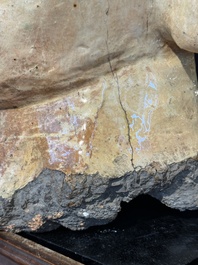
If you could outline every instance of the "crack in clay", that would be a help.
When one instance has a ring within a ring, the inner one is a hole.
[[[106,45],[107,49],[108,61],[111,73],[112,73],[113,78],[115,81],[117,85],[118,93],[118,97],[119,103],[121,108],[124,113],[125,118],[127,125],[127,134],[128,142],[130,147],[131,157],[131,161],[132,169],[135,170],[135,168],[133,162],[133,147],[131,142],[130,129],[130,123],[128,118],[126,109],[125,109],[121,100],[120,86],[119,81],[117,74],[117,73],[114,72],[111,61],[109,47],[108,42],[109,36],[108,21],[108,17],[110,9],[109,1],[107,0],[108,6],[106,13],[107,18],[106,25],[107,30],[106,35]]]
[[[133,147],[131,142],[130,129],[130,125],[126,110],[125,109],[121,100],[120,87],[118,78],[117,73],[116,73],[114,77],[117,84],[118,92],[118,97],[120,105],[124,113],[125,118],[127,125],[127,135],[130,148],[131,156],[131,164],[133,169],[135,170],[135,168],[133,162]]]

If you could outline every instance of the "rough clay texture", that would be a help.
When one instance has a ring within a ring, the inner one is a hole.
[[[22,230],[33,231],[44,231],[54,229],[60,225],[76,230],[84,229],[90,226],[104,224],[114,219],[120,209],[120,204],[122,200],[128,202],[140,194],[146,193],[157,198],[167,205],[183,210],[187,208],[192,210],[197,209],[198,203],[197,195],[194,191],[198,189],[198,161],[190,159],[189,160],[170,165],[163,169],[157,164],[153,164],[138,172],[133,171],[119,178],[106,179],[97,175],[87,176],[83,175],[67,176],[63,173],[46,169],[32,182],[28,183],[23,189],[16,191],[11,200],[6,199],[2,200],[2,208],[0,208],[1,220],[1,226],[6,230],[13,230],[17,232]]]
[[[54,0],[23,1],[5,0],[0,3],[1,24],[0,45],[1,57],[0,76],[0,228],[13,231],[28,230],[40,231],[52,229],[61,224],[72,229],[82,229],[92,225],[105,223],[113,219],[119,210],[121,200],[129,201],[140,194],[148,193],[170,206],[181,210],[198,208],[197,152],[198,148],[198,105],[196,95],[196,78],[193,52],[198,52],[197,33],[197,19],[198,5],[196,0],[175,1],[143,0],[58,1]]]

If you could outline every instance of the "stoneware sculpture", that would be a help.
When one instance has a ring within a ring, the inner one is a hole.
[[[198,50],[198,0],[92,0],[5,0],[0,3],[0,148],[0,229],[15,231],[41,231],[53,229],[60,225],[75,230],[109,222],[115,218],[120,209],[121,200],[128,202],[140,194],[149,194],[170,207],[182,210],[198,209],[198,162],[197,158],[198,144],[198,104],[194,55]]]

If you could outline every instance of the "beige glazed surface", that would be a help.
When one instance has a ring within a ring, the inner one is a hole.
[[[0,117],[0,197],[9,198],[16,191],[34,179],[46,168],[60,170],[67,175],[82,174],[98,174],[103,177],[110,178],[119,177],[130,171],[138,170],[152,163],[162,167],[197,155],[198,145],[198,108],[196,95],[196,78],[193,52],[197,52],[198,48],[197,14],[198,6],[196,0],[191,1],[129,0],[66,1],[46,0],[5,0],[0,2]]]

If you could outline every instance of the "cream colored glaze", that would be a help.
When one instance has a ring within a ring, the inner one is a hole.
[[[7,198],[31,181],[45,168],[60,170],[68,175],[79,174],[99,174],[103,177],[120,177],[126,173],[156,162],[162,165],[180,161],[190,157],[196,156],[198,148],[197,130],[198,125],[197,104],[195,95],[196,81],[193,54],[180,49],[175,45],[190,51],[197,51],[195,28],[188,27],[192,22],[196,25],[196,16],[189,17],[190,12],[198,9],[196,1],[181,1],[176,4],[171,1],[140,1],[136,0],[92,1],[54,1],[50,0],[36,1],[27,0],[15,1],[1,1],[0,6],[2,31],[0,37],[1,60],[0,69],[0,129],[0,196]],[[176,6],[178,11],[175,16]]]

